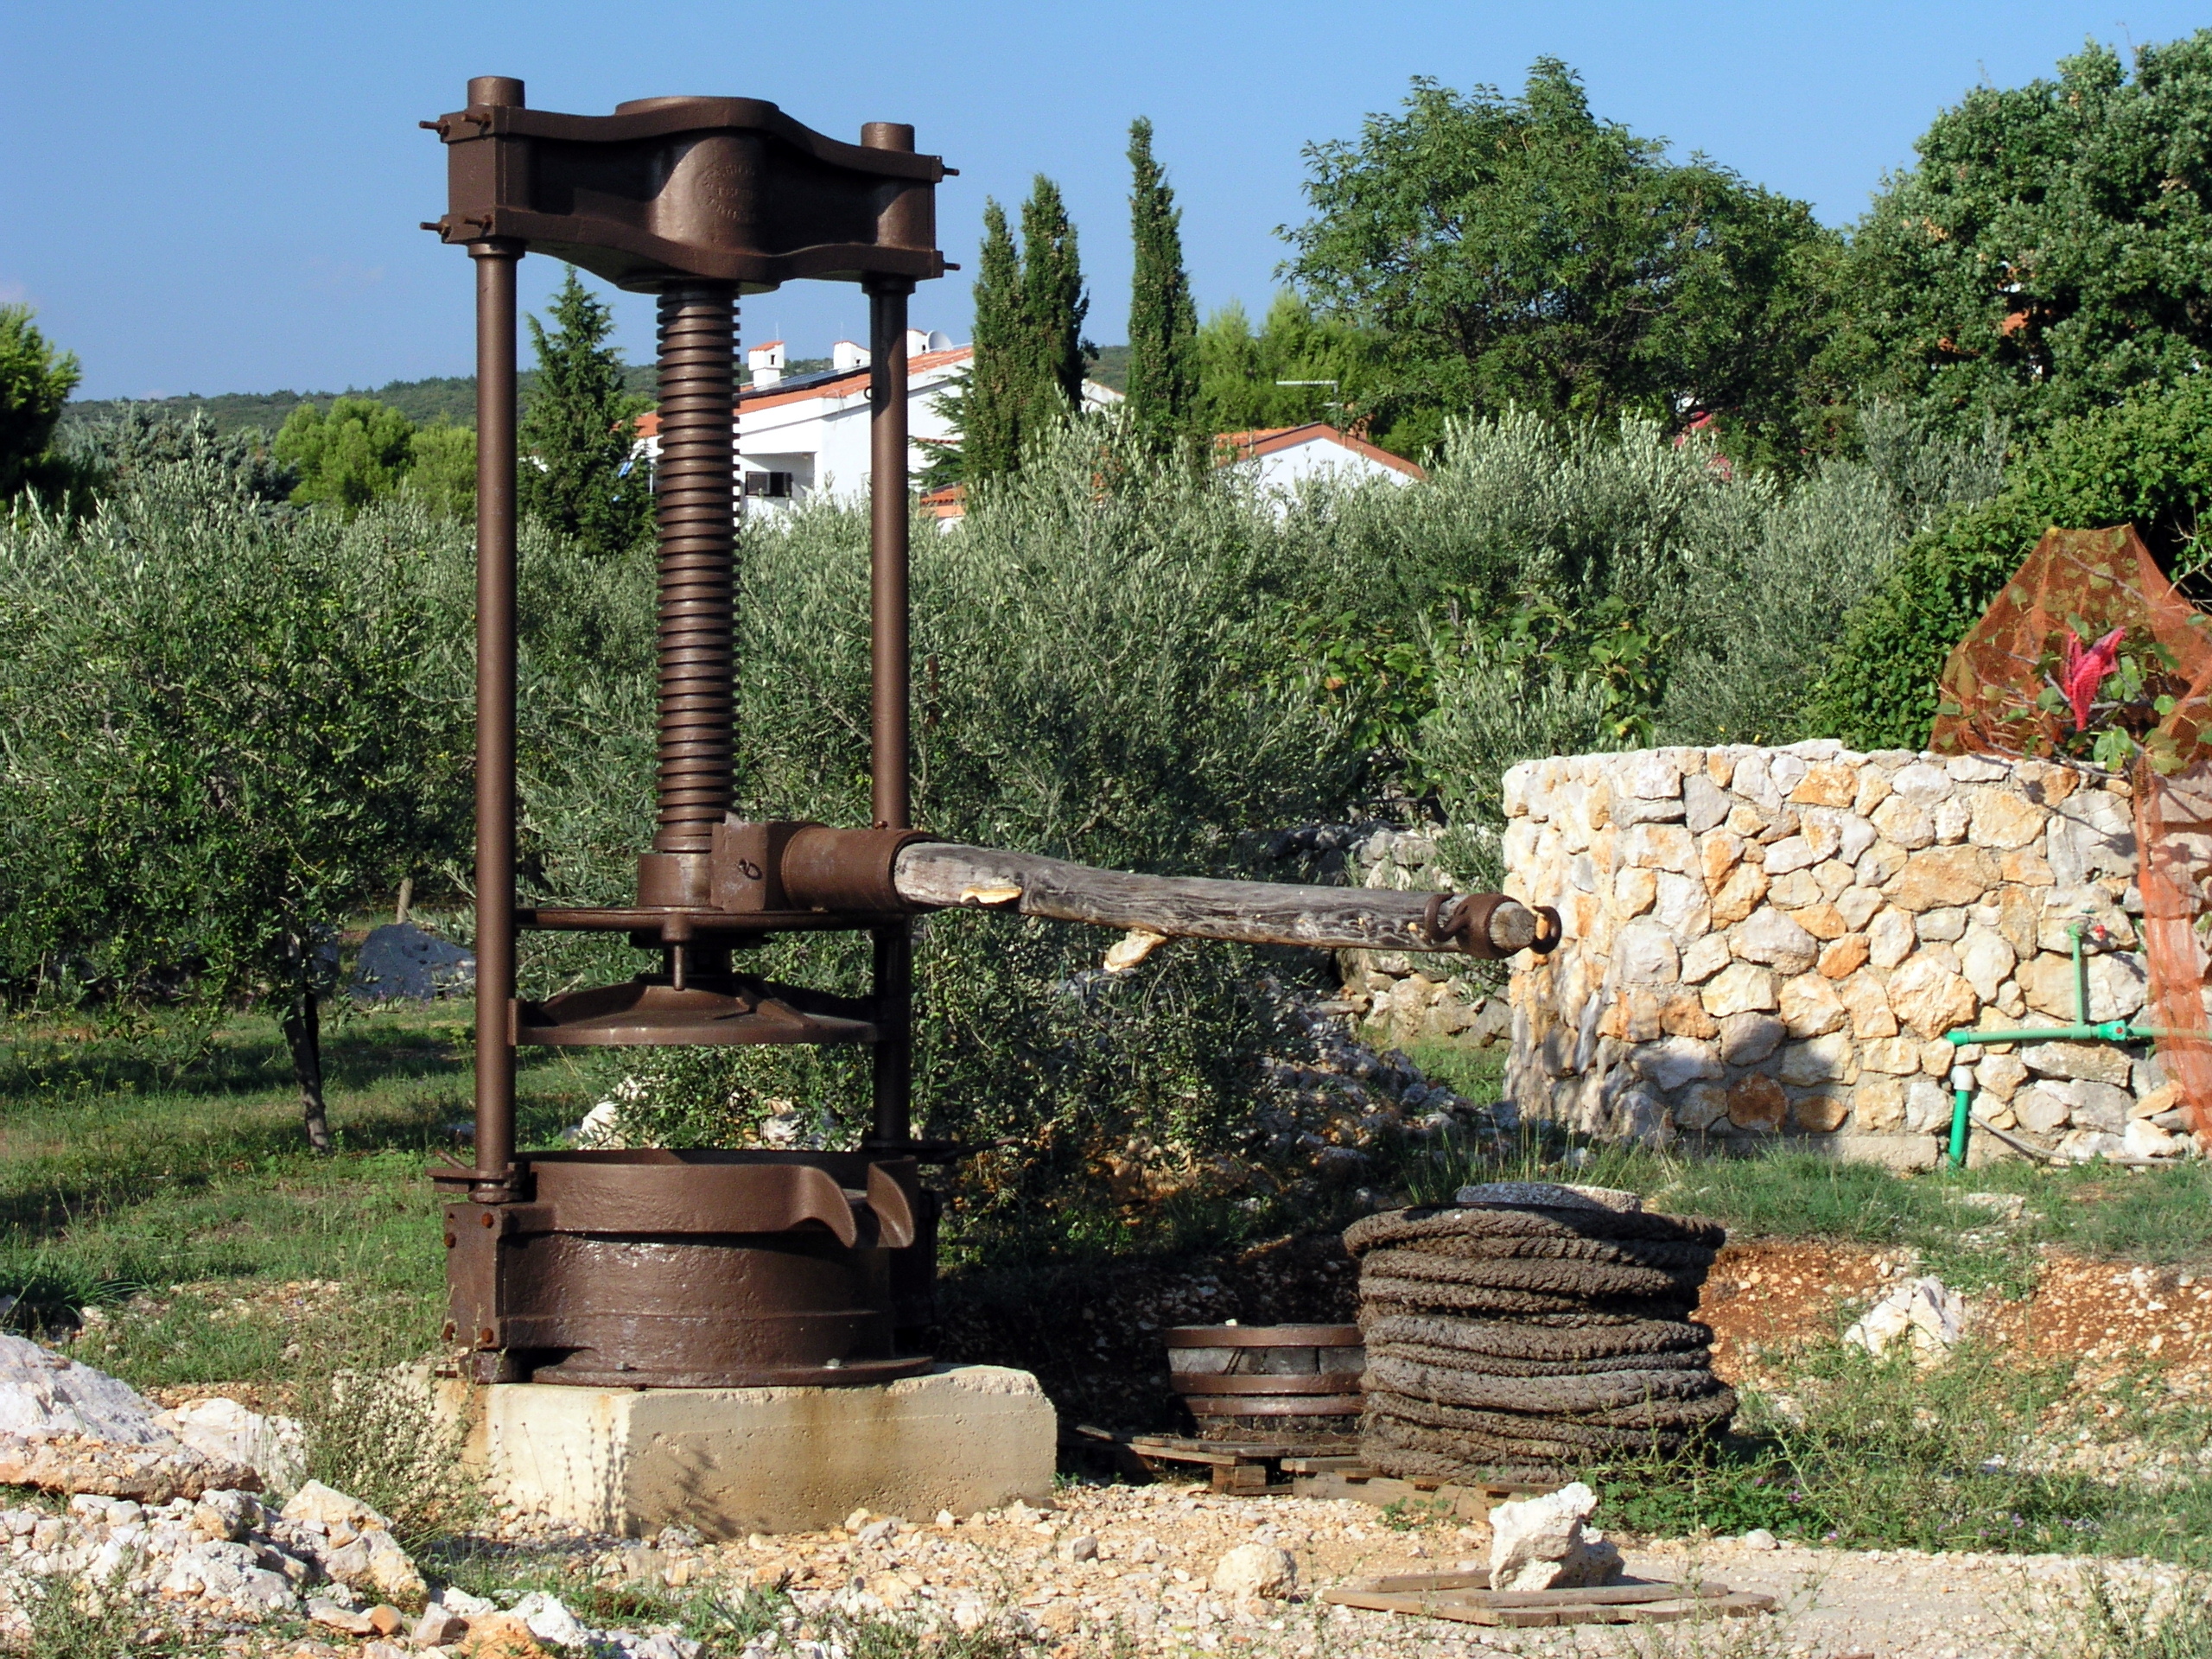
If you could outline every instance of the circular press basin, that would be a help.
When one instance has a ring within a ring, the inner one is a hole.
[[[531,1381],[594,1386],[731,1387],[872,1383],[926,1371],[930,1357],[898,1351],[900,1328],[923,1325],[933,1267],[935,1197],[918,1189],[915,1160],[841,1153],[642,1149],[518,1154],[524,1202],[496,1206],[461,1202],[446,1207],[454,1337],[480,1349],[502,1349]]]

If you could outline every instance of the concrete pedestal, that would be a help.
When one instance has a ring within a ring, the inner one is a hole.
[[[493,1496],[518,1508],[598,1532],[638,1536],[677,1522],[713,1539],[831,1527],[859,1508],[923,1522],[945,1509],[958,1516],[1051,1494],[1055,1463],[1057,1415],[1033,1375],[1011,1369],[981,1365],[944,1368],[887,1384],[840,1388],[665,1389],[620,1389],[544,1384],[495,1384],[473,1389],[471,1449]]]

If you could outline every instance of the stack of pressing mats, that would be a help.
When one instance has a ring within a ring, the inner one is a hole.
[[[1345,1245],[1360,1262],[1360,1316],[1368,1353],[1360,1455],[1378,1471],[1403,1478],[1554,1479],[1595,1465],[1675,1453],[1726,1428],[1736,1396],[1710,1370],[1711,1330],[1692,1320],[1700,1287],[1726,1235],[1713,1222],[1645,1211],[1636,1194],[1545,1183],[1507,1182],[1461,1189],[1455,1205],[1386,1212],[1362,1219],[1345,1232]]]

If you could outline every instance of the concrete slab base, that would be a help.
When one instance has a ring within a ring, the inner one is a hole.
[[[674,1522],[714,1539],[836,1526],[857,1508],[924,1521],[947,1509],[957,1516],[1051,1495],[1055,1463],[1057,1414],[1033,1375],[1005,1367],[941,1367],[929,1374],[869,1387],[619,1389],[531,1383],[481,1385],[469,1391],[470,1450],[493,1497],[528,1512],[595,1531],[638,1537]]]

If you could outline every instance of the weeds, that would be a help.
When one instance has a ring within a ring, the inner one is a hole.
[[[415,1552],[440,1537],[468,1531],[488,1512],[480,1485],[461,1461],[467,1426],[456,1416],[441,1412],[427,1367],[396,1366],[376,1370],[340,1372],[302,1389],[299,1408],[306,1433],[307,1473],[387,1515],[401,1546]]]
[[[209,1651],[209,1645],[188,1637],[163,1620],[148,1618],[145,1605],[126,1593],[115,1593],[79,1578],[51,1574],[16,1578],[7,1585],[9,1598],[24,1622],[10,1647],[26,1659],[149,1659],[149,1656],[195,1656]]]
[[[2196,1573],[2164,1582],[2120,1576],[2109,1569],[2090,1568],[2080,1573],[2071,1598],[2043,1587],[2033,1596],[2034,1611],[2016,1633],[2025,1659],[2212,1659],[2212,1582]]]

